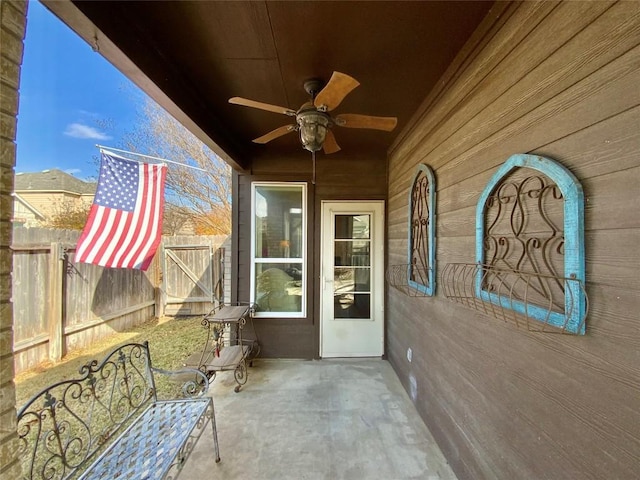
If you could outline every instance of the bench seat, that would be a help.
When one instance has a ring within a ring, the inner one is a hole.
[[[212,398],[200,398],[174,401],[159,401],[149,406],[111,445],[87,470],[79,479],[84,480],[94,480],[137,479],[142,480],[163,479],[173,466],[180,466],[189,452],[184,452],[185,446],[193,446],[196,442],[189,442],[190,438],[197,440],[208,422],[213,410]]]

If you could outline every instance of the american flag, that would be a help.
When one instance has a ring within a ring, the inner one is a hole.
[[[75,261],[116,268],[130,268],[146,270],[150,264],[161,239],[164,198],[164,183],[166,175],[166,165],[141,163],[123,158],[109,152],[102,151],[100,174],[96,194],[85,226],[78,242]]]

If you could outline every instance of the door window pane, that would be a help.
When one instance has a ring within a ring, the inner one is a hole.
[[[335,239],[370,239],[370,215],[335,215]]]
[[[336,294],[334,296],[334,318],[367,319],[371,319],[371,313],[370,302],[371,298],[370,294]]]
[[[370,241],[348,241],[340,240],[335,242],[334,251],[334,260],[336,266],[370,266]]]
[[[370,268],[357,267],[357,268],[335,268],[334,278],[335,292],[343,293],[344,292],[370,292]]]

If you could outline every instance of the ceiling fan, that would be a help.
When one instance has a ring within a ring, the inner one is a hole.
[[[397,117],[383,117],[355,114],[339,114],[333,117],[328,113],[336,108],[352,90],[358,86],[359,82],[350,76],[340,72],[334,71],[328,83],[323,88],[323,81],[318,79],[311,79],[304,83],[305,90],[311,97],[311,101],[305,103],[296,111],[288,108],[260,102],[240,97],[229,98],[229,103],[250,107],[295,117],[296,123],[283,126],[253,140],[254,143],[265,144],[288,133],[295,131],[299,132],[303,148],[313,153],[322,149],[327,155],[341,150],[331,129],[335,126],[350,128],[358,128],[390,131],[394,129],[397,123]]]

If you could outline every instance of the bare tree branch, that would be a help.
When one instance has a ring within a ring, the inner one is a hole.
[[[134,130],[127,135],[125,141],[126,149],[139,153],[158,157],[184,164],[199,167],[207,171],[203,172],[169,163],[166,185],[167,190],[166,199],[168,204],[176,208],[180,215],[190,215],[198,233],[207,234],[228,234],[231,230],[231,170],[229,166],[182,125],[154,102],[148,98],[142,109],[139,121]]]

